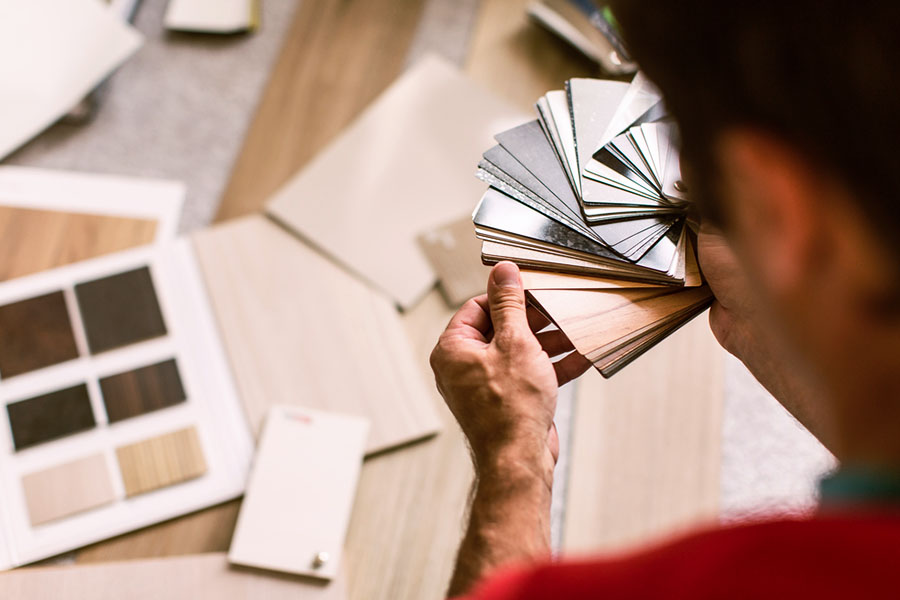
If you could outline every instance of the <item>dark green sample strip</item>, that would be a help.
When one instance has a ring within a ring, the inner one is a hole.
[[[82,384],[76,386],[9,404],[7,410],[15,448],[19,450],[79,432],[91,429],[96,425],[90,402],[87,387]]]
[[[183,402],[186,398],[176,361],[173,359],[156,364],[100,379],[100,385],[109,422],[112,423],[126,419]]]

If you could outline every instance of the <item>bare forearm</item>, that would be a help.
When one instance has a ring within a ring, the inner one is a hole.
[[[533,460],[517,457],[502,459],[480,468],[470,512],[468,528],[459,550],[456,566],[448,593],[452,597],[469,592],[476,583],[489,573],[506,565],[550,558],[550,511],[553,468],[553,458],[543,456]]]

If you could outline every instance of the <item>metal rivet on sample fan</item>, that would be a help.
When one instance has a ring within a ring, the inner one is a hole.
[[[321,551],[316,554],[312,562],[312,567],[316,569],[323,567],[328,561],[330,557],[328,552]]]
[[[673,184],[674,189],[677,191],[681,192],[685,192],[687,191],[687,187],[683,181],[681,180],[676,180]]]

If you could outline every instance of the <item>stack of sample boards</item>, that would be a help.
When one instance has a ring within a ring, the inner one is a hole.
[[[494,136],[498,144],[483,154],[477,175],[491,186],[472,215],[486,265],[509,259],[523,268],[523,281],[531,301],[561,328],[581,355],[585,355],[604,376],[609,377],[708,307],[712,297],[697,267],[695,235],[689,222],[687,188],[681,179],[676,130],[656,90],[640,73],[631,84],[581,78],[568,81],[565,91],[550,91],[536,103],[539,118]]]

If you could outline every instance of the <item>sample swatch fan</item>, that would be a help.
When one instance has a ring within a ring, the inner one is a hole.
[[[687,189],[681,179],[677,147],[677,131],[656,91],[640,73],[631,84],[593,79],[568,80],[565,91],[550,91],[535,104],[540,118],[494,136],[498,144],[485,152],[478,166],[478,176],[490,186],[473,214],[476,235],[482,242],[482,261],[489,266],[506,259],[519,264],[529,299],[561,328],[578,350],[607,378],[707,308],[713,299],[698,270],[695,248],[696,237],[689,223]]]

